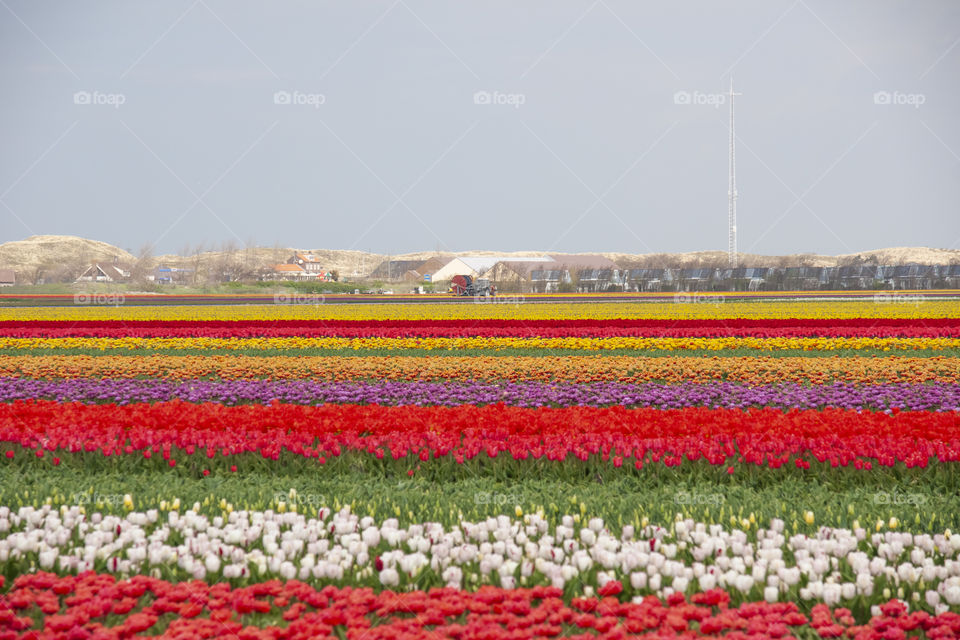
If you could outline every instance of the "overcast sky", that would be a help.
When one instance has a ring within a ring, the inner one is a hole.
[[[770,254],[813,252],[832,254],[904,245],[960,247],[960,3],[792,0],[649,2],[610,0],[483,1],[244,2],[221,0],[106,2],[0,0],[0,128],[0,243],[36,234],[73,234],[101,240],[135,251],[149,242],[159,254],[204,242],[370,250],[384,253],[444,249],[658,252],[726,249],[729,84],[732,73],[736,87],[740,251]]]

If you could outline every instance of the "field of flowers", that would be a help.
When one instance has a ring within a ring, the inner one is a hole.
[[[960,300],[942,297],[895,303],[874,299],[728,300],[701,296],[694,301],[463,303],[0,307],[0,638],[127,638],[141,635],[186,638],[433,638],[484,639],[676,637],[960,638]]]

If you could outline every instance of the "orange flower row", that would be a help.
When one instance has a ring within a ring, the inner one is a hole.
[[[837,381],[861,383],[926,382],[960,383],[960,358],[942,357],[921,358],[903,357],[872,358],[756,357],[683,357],[655,358],[619,356],[529,357],[319,357],[175,356],[154,355],[150,356],[0,356],[0,375],[33,378],[129,378],[146,377],[170,379],[216,378],[223,379],[255,378],[345,380],[370,379],[393,380],[528,380],[578,382],[616,381],[630,383],[661,381],[669,383],[727,380],[748,384],[771,384],[782,382],[822,384]]]

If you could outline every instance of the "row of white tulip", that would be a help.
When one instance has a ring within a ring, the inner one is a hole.
[[[462,589],[490,582],[507,588],[544,583],[590,595],[610,580],[620,580],[637,597],[650,592],[659,596],[721,588],[742,599],[821,601],[833,607],[860,599],[871,604],[895,597],[922,604],[939,613],[960,605],[960,536],[945,532],[932,535],[889,530],[871,533],[860,527],[849,529],[821,527],[815,535],[787,535],[781,519],[749,531],[677,518],[669,527],[627,525],[615,533],[601,520],[566,515],[553,525],[540,513],[467,522],[449,528],[435,522],[403,526],[394,518],[380,522],[344,510],[319,509],[316,516],[276,511],[235,511],[212,517],[199,513],[199,504],[190,509],[131,511],[121,516],[86,511],[83,506],[0,508],[0,564],[15,563],[23,570],[43,569],[64,572],[104,570],[123,575],[147,573],[211,580],[273,577],[397,588],[419,588],[439,583]]]

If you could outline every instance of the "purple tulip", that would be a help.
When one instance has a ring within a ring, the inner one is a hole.
[[[292,404],[363,404],[436,406],[477,405],[500,403],[523,407],[610,406],[670,408],[700,406],[718,408],[778,407],[784,409],[817,409],[826,407],[878,411],[896,408],[909,411],[960,411],[960,385],[940,383],[926,384],[899,383],[871,385],[836,383],[826,385],[778,384],[753,387],[729,382],[665,384],[652,383],[632,384],[611,382],[575,384],[558,384],[546,382],[428,382],[420,381],[404,382],[382,381],[360,382],[241,380],[221,381],[199,380],[180,381],[129,379],[104,379],[38,380],[0,376],[0,402],[30,399],[50,399],[62,402],[104,403],[123,404],[180,400],[191,402],[214,402],[227,405],[257,403],[266,404],[274,400]]]

